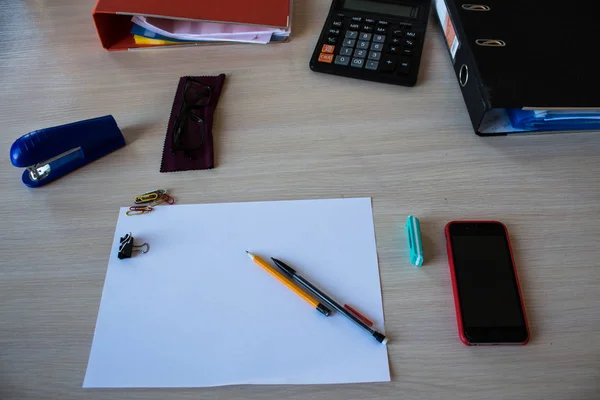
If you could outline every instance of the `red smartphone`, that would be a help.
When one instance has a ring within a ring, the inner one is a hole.
[[[529,331],[507,229],[500,221],[452,221],[446,225],[445,230],[448,258],[452,281],[459,334],[461,341],[467,345],[491,345],[506,344],[525,345],[529,339]]]

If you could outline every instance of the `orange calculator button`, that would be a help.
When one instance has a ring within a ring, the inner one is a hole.
[[[326,63],[332,63],[333,61],[333,54],[320,53],[318,60],[319,62]]]
[[[322,53],[324,53],[333,54],[334,52],[335,46],[326,44],[324,44],[322,48]]]

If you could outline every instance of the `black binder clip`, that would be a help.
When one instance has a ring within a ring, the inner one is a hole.
[[[120,244],[118,254],[119,259],[131,258],[133,251],[138,251],[142,253],[147,253],[149,250],[149,244],[145,243],[141,245],[134,245],[133,240],[132,234],[128,233],[123,237],[120,238]]]

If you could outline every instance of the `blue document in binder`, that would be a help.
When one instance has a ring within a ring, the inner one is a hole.
[[[527,131],[557,131],[600,130],[600,110],[527,110],[512,108],[507,110],[509,119],[512,127],[516,129]]]

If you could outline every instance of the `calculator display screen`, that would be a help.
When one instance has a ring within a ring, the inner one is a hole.
[[[398,4],[365,0],[344,0],[344,8],[350,10],[370,12],[402,17],[408,17],[412,18],[416,17],[418,8],[410,6]]]

